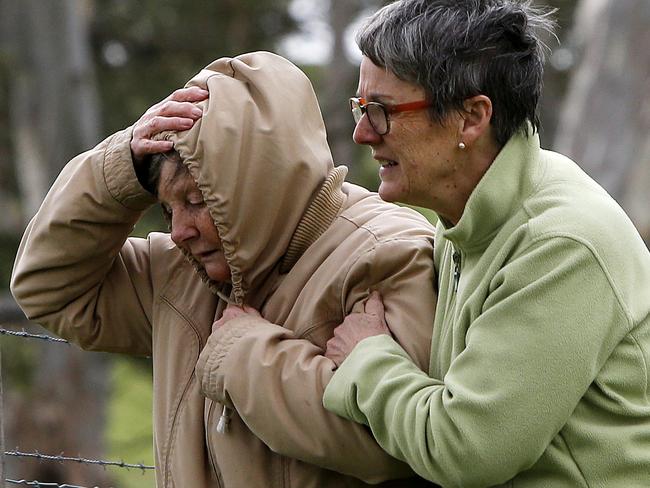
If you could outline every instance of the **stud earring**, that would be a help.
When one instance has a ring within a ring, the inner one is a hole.
[[[466,146],[464,142],[460,142],[458,145],[458,147],[459,149],[463,150],[467,147]]]

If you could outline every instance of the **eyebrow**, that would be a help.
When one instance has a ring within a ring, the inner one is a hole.
[[[393,100],[393,97],[389,95],[375,92],[371,92],[367,97],[363,97],[370,101],[379,101],[381,102],[383,100],[389,102]],[[357,91],[355,95],[357,98],[361,98],[361,94]]]
[[[173,178],[175,178],[182,174],[184,172],[186,172],[191,175],[190,171],[189,173],[189,168],[185,165],[183,161],[179,161],[170,161],[177,164],[174,173]]]

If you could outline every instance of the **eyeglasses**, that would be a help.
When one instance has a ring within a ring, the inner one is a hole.
[[[349,99],[350,107],[356,125],[366,113],[370,123],[375,132],[379,135],[384,135],[388,133],[390,129],[390,114],[404,112],[420,110],[432,106],[431,102],[424,100],[394,105],[384,104],[377,102],[368,102],[363,98],[358,98],[354,97]]]

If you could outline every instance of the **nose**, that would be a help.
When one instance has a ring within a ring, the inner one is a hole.
[[[363,145],[374,145],[380,143],[382,137],[374,129],[370,123],[368,119],[367,114],[364,114],[356,125],[353,134],[353,139],[356,144]]]
[[[171,239],[177,246],[182,247],[183,244],[200,235],[193,219],[187,212],[181,210],[173,212],[171,220]]]

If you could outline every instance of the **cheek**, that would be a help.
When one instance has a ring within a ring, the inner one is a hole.
[[[207,209],[202,213],[201,218],[201,223],[202,233],[204,237],[211,241],[211,242],[220,246],[220,240],[219,235],[213,220]]]
[[[217,228],[212,220],[207,220],[203,227],[205,230],[205,236],[213,242],[220,245],[222,240],[219,238],[219,232],[217,232]]]
[[[206,272],[209,278],[215,281],[220,282],[231,282],[231,272],[226,260],[222,253],[218,255],[214,260],[207,262],[204,266]]]

